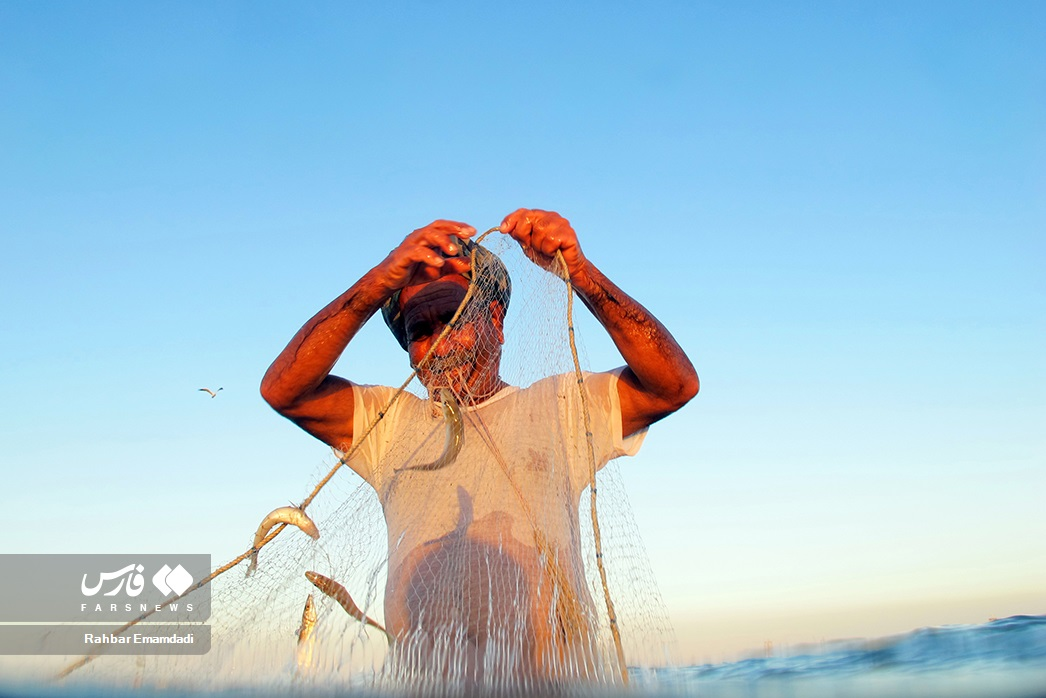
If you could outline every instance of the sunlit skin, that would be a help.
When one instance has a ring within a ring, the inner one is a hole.
[[[266,372],[261,385],[262,395],[272,407],[315,437],[345,451],[352,445],[352,382],[329,373],[355,334],[392,294],[401,289],[401,305],[434,281],[462,285],[470,260],[461,254],[460,240],[473,237],[477,229],[464,223],[439,219],[410,233],[388,256],[313,317],[299,331]],[[606,330],[627,363],[618,381],[623,434],[633,434],[681,407],[698,392],[699,382],[692,364],[666,328],[641,305],[618,288],[585,256],[569,221],[557,213],[535,209],[519,209],[505,217],[498,230],[516,240],[530,260],[551,269],[558,253],[562,255],[576,293]],[[498,390],[500,349],[481,353],[486,358],[477,365],[459,367],[450,387],[481,400]],[[491,305],[490,324],[470,340],[477,326],[454,329],[444,352],[475,342],[503,342],[502,319]],[[410,360],[417,363],[423,355],[426,337],[419,337],[409,346]],[[421,381],[431,383],[431,375],[422,375]]]

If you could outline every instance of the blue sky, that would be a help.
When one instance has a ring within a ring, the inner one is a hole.
[[[305,493],[325,466],[326,449],[271,413],[256,393],[261,374],[297,328],[412,230],[438,217],[464,220],[483,230],[520,205],[559,210],[573,222],[591,259],[672,329],[702,373],[702,394],[682,412],[654,428],[641,455],[621,468],[686,657],[715,659],[746,648],[846,635],[872,635],[1017,613],[1046,613],[1046,540],[1040,493],[1046,490],[1046,241],[1046,7],[1038,3],[532,3],[509,8],[487,3],[10,2],[0,3],[0,289],[3,303],[1,460],[8,502],[28,524],[0,547],[4,552],[241,552],[260,513]],[[382,327],[368,326],[359,337],[359,381],[399,383],[407,365]],[[591,330],[585,339],[595,368],[617,365],[612,347]],[[202,385],[225,388],[213,402],[196,390]]]

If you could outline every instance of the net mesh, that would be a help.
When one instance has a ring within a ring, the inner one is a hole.
[[[346,453],[332,452],[329,475],[302,503],[321,535],[315,541],[293,525],[275,525],[257,548],[257,569],[247,575],[250,550],[212,578],[212,649],[205,656],[100,657],[73,665],[76,679],[126,685],[207,690],[235,687],[319,689],[362,688],[373,691],[440,693],[618,687],[642,674],[639,667],[666,664],[674,639],[614,458],[631,447],[607,416],[614,409],[614,375],[579,372],[586,362],[583,347],[573,341],[569,288],[555,272],[538,268],[507,236],[488,235],[482,244],[502,259],[512,278],[512,302],[494,297],[474,280],[452,334],[437,341],[434,348],[403,387],[355,386],[354,444]],[[500,353],[500,374],[510,386],[490,398],[468,394],[467,368],[494,359],[482,352]],[[502,342],[489,319],[491,300],[508,306]],[[317,573],[334,584],[314,584],[305,572]]]

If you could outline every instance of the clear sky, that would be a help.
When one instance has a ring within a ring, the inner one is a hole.
[[[246,549],[260,515],[306,493],[329,462],[327,449],[275,415],[257,395],[261,374],[298,327],[415,228],[439,217],[468,221],[483,230],[520,205],[558,210],[572,221],[590,258],[670,327],[701,372],[702,392],[692,404],[653,429],[640,456],[620,466],[686,660],[723,659],[771,639],[778,645],[1046,611],[1046,4],[1035,2],[664,2],[390,3],[302,2],[2,2],[0,6],[0,281],[3,332],[0,341],[0,464],[9,522],[1,552],[211,552],[217,563]],[[372,324],[359,336],[359,380],[386,383],[403,379],[407,363],[383,328]],[[619,363],[607,341],[590,333],[585,342],[596,369]],[[225,388],[213,401],[197,388]]]

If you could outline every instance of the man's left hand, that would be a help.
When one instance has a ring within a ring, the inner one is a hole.
[[[525,253],[533,262],[554,273],[558,272],[557,252],[562,254],[571,280],[576,282],[583,272],[586,262],[575,232],[567,219],[555,212],[542,210],[521,208],[505,217],[499,228],[502,233],[510,235],[519,243]]]

